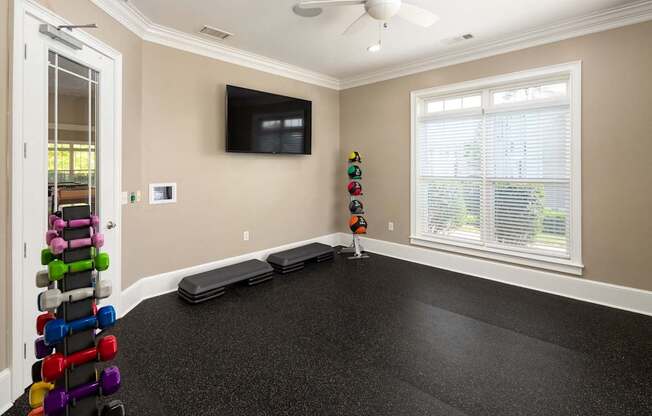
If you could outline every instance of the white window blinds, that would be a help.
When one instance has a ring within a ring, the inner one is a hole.
[[[526,248],[568,257],[569,251],[570,167],[570,114],[568,105],[487,114],[485,118],[486,195],[487,243],[519,248]]]
[[[419,124],[417,152],[418,161],[417,206],[419,228],[422,233],[474,241],[481,241],[480,224],[482,173],[482,142],[483,120],[481,113],[476,115],[426,119]]]
[[[571,258],[572,146],[572,125],[569,78],[559,78],[513,86],[496,86],[457,96],[426,96],[416,98],[414,117],[413,237],[482,250],[495,250],[527,257],[529,253],[537,257]],[[474,103],[467,105],[446,105],[446,103]]]

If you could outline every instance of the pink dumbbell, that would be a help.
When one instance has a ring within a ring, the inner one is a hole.
[[[61,216],[56,214],[50,214],[48,218],[48,224],[50,228],[52,228],[55,221],[61,219]]]
[[[59,233],[57,231],[50,229],[46,232],[45,241],[46,239],[46,244],[49,245],[51,241],[55,238],[59,237]]]
[[[46,245],[50,246],[50,244],[53,239],[61,237],[60,232],[51,229],[46,232],[45,241],[46,239]],[[90,236],[92,236],[95,234],[95,230],[93,227],[89,227]]]
[[[49,245],[51,252],[56,255],[60,254],[66,249],[73,249],[86,247],[93,246],[97,248],[101,248],[104,244],[104,238],[103,234],[99,233],[97,234],[93,234],[92,237],[88,238],[77,239],[68,241],[58,237],[52,239]]]
[[[74,220],[66,221],[62,219],[57,219],[53,221],[53,229],[57,231],[61,231],[65,228],[79,228],[87,226],[97,227],[99,224],[99,217],[94,215],[89,218],[79,219]]]

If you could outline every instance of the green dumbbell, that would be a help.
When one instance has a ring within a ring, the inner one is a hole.
[[[48,265],[55,260],[57,260],[59,256],[54,256],[56,255],[52,254],[49,248],[46,248],[41,250],[41,265],[45,265],[44,266]],[[92,257],[96,255],[96,248],[94,247],[90,247]]]
[[[81,272],[94,269],[98,271],[103,271],[108,269],[109,265],[109,257],[107,253],[100,253],[92,259],[78,261],[67,264],[60,260],[55,260],[48,264],[49,279],[52,281],[60,280],[67,273],[72,273]]]
[[[45,266],[57,259],[57,256],[53,255],[50,250],[49,248],[46,248],[41,251],[41,265]]]

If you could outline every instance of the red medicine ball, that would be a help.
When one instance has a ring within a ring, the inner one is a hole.
[[[357,196],[362,195],[362,187],[360,183],[356,181],[351,181],[348,185],[348,190],[351,195]]]

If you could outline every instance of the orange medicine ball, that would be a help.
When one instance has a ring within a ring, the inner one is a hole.
[[[364,217],[363,217],[359,215],[353,215],[350,219],[349,224],[351,231],[356,234],[365,234],[367,229],[367,223]]]

